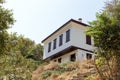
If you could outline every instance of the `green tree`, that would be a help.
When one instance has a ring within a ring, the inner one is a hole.
[[[32,51],[35,47],[35,42],[29,39],[30,38],[26,38],[22,35],[18,35],[17,33],[13,33],[9,34],[9,36],[7,46],[8,53],[18,53],[22,54],[23,57],[26,57],[32,54],[31,51],[32,53]]]
[[[4,0],[0,0],[0,3],[4,3],[5,1]]]
[[[99,73],[101,77],[101,78],[105,78],[106,77],[107,79],[118,80],[120,79],[120,61],[119,63],[120,59],[120,1],[118,0],[113,0],[109,2],[106,2],[106,6],[104,10],[102,11],[104,12],[98,13],[97,13],[96,17],[97,19],[91,22],[90,23],[90,27],[87,32],[87,34],[93,36],[94,38],[95,45],[97,48],[96,52],[99,57],[100,60],[96,60],[98,61],[102,61],[101,64],[98,65],[103,68],[103,64],[108,66],[106,67],[108,67],[106,72],[109,71],[107,76],[104,75],[102,71],[103,70],[99,68],[101,71],[101,73]]]
[[[12,11],[4,8],[2,6],[2,2],[3,4],[4,0],[0,0],[0,54],[5,54],[6,52],[6,48],[7,48],[6,44],[8,40],[8,35],[7,28],[8,30],[11,26],[12,25],[14,24],[15,20],[14,20]]]
[[[35,46],[35,45],[34,41],[33,41],[28,38],[23,37],[25,36],[20,35],[20,36],[15,33],[10,34],[6,31],[14,24],[15,21],[13,17],[13,14],[11,10],[6,9],[3,7],[2,6],[5,1],[4,0],[0,0],[0,80],[4,80],[3,77],[4,75],[7,79],[8,80],[31,80],[31,74],[33,70],[37,67],[40,62],[38,61],[34,61],[36,60],[25,58],[29,55],[33,53],[31,53]]]
[[[106,2],[106,4],[105,8],[106,12],[110,15],[109,16],[119,19],[117,20],[120,20],[120,13],[119,15],[120,11],[120,0],[113,0]]]
[[[32,51],[35,45],[35,44],[36,43],[28,38],[23,37],[25,36],[20,35],[19,37],[18,35],[18,40],[17,41],[19,42],[17,42],[19,46],[20,53],[25,57],[29,56],[30,54],[31,56],[31,51]]]
[[[34,59],[35,60],[39,60],[40,62],[43,58],[43,46],[41,44],[37,44],[34,48],[31,53],[33,53],[29,56],[27,56]]]
[[[36,54],[32,53],[32,51],[35,47],[35,43],[31,40],[28,38],[24,38],[26,37],[19,35],[21,36],[17,35],[17,33],[12,33],[7,36],[9,36],[8,39],[6,46],[7,44],[7,52],[8,54],[1,55],[0,58],[0,80],[3,76],[7,76],[5,77],[9,80],[13,79],[18,80],[30,80],[31,78],[31,74],[34,69],[40,64],[44,61],[41,60],[37,57],[39,60],[39,61],[34,60],[36,59],[29,58],[25,58],[28,56],[32,54],[36,56]]]

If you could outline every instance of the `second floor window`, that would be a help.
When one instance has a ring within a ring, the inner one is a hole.
[[[62,33],[59,37],[59,45],[60,47],[63,43],[63,35]]]
[[[86,35],[86,44],[87,44],[91,45],[91,36]]]
[[[66,42],[70,41],[70,29],[66,31]]]
[[[57,39],[54,39],[53,44],[53,49],[56,49],[57,41]]]
[[[52,51],[51,50],[51,41],[48,45],[48,52]]]

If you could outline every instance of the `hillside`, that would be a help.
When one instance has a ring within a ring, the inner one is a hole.
[[[60,64],[55,63],[51,63],[46,65],[40,66],[34,71],[33,70],[32,76],[32,80],[100,80],[98,79],[97,79],[96,68],[95,70],[94,62],[92,61],[83,61],[81,62],[72,62]],[[96,79],[94,78],[95,76],[96,78]]]

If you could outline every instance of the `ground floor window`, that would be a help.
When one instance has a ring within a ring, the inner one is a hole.
[[[76,61],[76,56],[77,55],[74,54],[70,55],[70,61]]]
[[[56,60],[55,58],[54,62],[58,61]]]
[[[86,53],[86,56],[87,60],[93,59],[92,58],[92,54]]]
[[[61,63],[61,58],[58,58],[58,63]]]

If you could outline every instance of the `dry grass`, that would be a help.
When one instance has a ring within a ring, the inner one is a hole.
[[[50,64],[43,66],[39,66],[34,72],[33,70],[32,76],[32,80],[42,80],[42,77],[41,73],[44,71],[48,70],[53,69],[58,66],[57,65],[56,63],[50,63]]]
[[[57,80],[57,77],[60,76],[56,74],[52,74],[50,77],[50,80]]]
[[[51,63],[45,66],[44,65],[44,70],[50,70],[55,68],[58,67],[58,64],[54,62],[51,62]]]
[[[42,80],[41,77],[40,73],[43,71],[43,66],[39,66],[34,72],[33,70],[32,76],[32,80]]]
[[[34,72],[33,70],[32,76],[32,80],[45,80],[47,79],[42,79],[42,73],[46,71],[51,71],[52,73],[49,77],[48,75],[49,80],[67,80],[73,77],[73,76],[77,76],[79,73],[83,74],[87,73],[91,71],[91,69],[94,69],[94,65],[91,63],[94,61],[82,61],[80,62],[72,62],[68,64],[63,67],[62,67],[56,63],[53,62],[49,64],[44,66],[39,66]],[[61,72],[63,73],[58,74],[55,73],[57,72],[60,73],[58,72],[62,69],[64,69],[66,70]],[[95,78],[91,80],[100,80],[99,77],[95,77],[97,78]],[[92,74],[87,74],[87,76],[88,76]],[[55,70],[56,72],[53,71]]]

